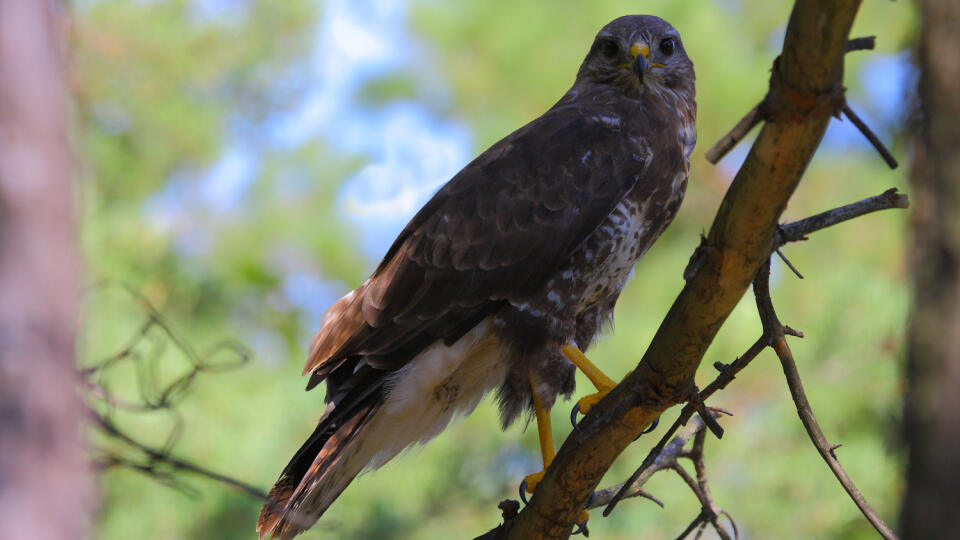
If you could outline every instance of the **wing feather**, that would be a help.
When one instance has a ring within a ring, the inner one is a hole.
[[[643,149],[624,147],[632,139],[596,120],[581,105],[559,106],[491,147],[440,189],[403,230],[363,290],[362,298],[350,306],[363,317],[350,316],[352,335],[332,347],[319,347],[323,354],[312,354],[304,372],[315,372],[311,384],[353,356],[373,357],[377,369],[397,370],[421,349],[440,338],[446,342],[466,331],[463,326],[495,311],[505,301],[522,299],[538,292],[563,263],[643,177],[649,153]],[[342,335],[325,327],[320,334]]]

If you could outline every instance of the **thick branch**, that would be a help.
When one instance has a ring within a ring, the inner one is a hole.
[[[703,261],[689,278],[636,369],[584,418],[581,431],[572,434],[563,444],[529,504],[518,516],[506,537],[529,539],[569,537],[572,525],[604,473],[625,447],[665,409],[686,399],[698,364],[722,324],[741,298],[774,245],[774,231],[781,214],[819,144],[842,93],[843,57],[850,28],[860,0],[798,0],[790,17],[782,55],[774,66],[769,97],[770,121],[765,124],[722,203],[702,249]]]

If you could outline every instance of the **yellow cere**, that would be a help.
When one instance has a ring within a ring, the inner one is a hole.
[[[638,42],[631,45],[629,53],[630,51],[631,58],[635,59],[638,55],[642,55],[645,59],[649,56],[650,50],[648,45],[644,43]]]

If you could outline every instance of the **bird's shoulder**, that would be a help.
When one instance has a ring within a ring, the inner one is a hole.
[[[478,243],[475,233],[484,231],[494,234],[488,239],[496,239],[525,229],[569,223],[568,214],[599,213],[606,215],[640,178],[649,162],[651,151],[648,140],[629,106],[613,107],[607,104],[562,101],[547,112],[495,143],[469,163],[435,194],[410,221],[388,251],[378,269],[382,269],[411,238],[417,235]]]
[[[400,234],[372,277],[364,302],[364,318],[373,326],[443,317],[452,307],[476,307],[531,293],[543,284],[590,234],[597,228],[643,175],[648,156],[632,139],[623,118],[601,108],[573,103],[560,105],[500,141],[479,156],[436,193]]]

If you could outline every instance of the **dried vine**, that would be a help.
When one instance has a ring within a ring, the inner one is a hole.
[[[200,352],[178,334],[162,314],[138,291],[129,285],[106,282],[95,287],[96,291],[118,289],[135,301],[143,317],[136,332],[114,353],[80,369],[88,413],[95,428],[106,437],[102,443],[93,445],[93,464],[100,471],[121,467],[143,473],[166,485],[187,493],[193,492],[179,477],[179,473],[189,473],[222,483],[258,498],[266,498],[264,491],[241,480],[224,475],[174,455],[175,446],[183,430],[184,422],[177,408],[201,374],[231,371],[246,365],[252,356],[246,347],[234,340],[224,340]],[[160,446],[148,445],[120,427],[113,417],[118,410],[142,416],[159,413],[168,415],[173,423]],[[129,367],[136,373],[136,400],[117,397],[110,382],[113,373]],[[172,353],[178,354],[186,362],[183,370],[161,384],[159,374],[161,364],[170,363]]]

